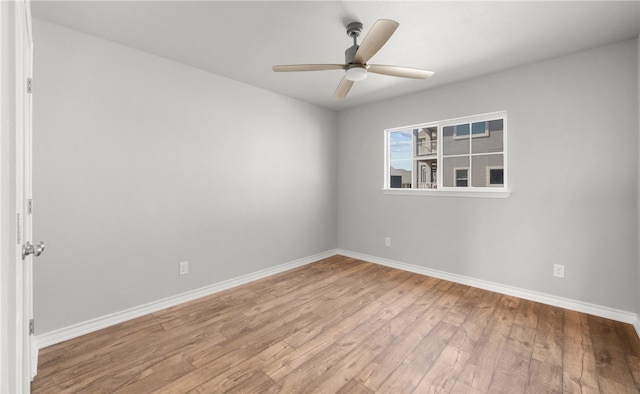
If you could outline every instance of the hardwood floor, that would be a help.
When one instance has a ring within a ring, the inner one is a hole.
[[[335,255],[325,260],[114,326],[41,350],[38,374],[32,385],[33,393],[122,393],[212,393],[217,392],[260,393],[277,392],[290,393],[426,393],[445,392],[468,393],[526,393],[569,392],[640,393],[640,339],[630,325]]]

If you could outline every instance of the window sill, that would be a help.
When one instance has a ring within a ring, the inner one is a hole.
[[[426,196],[453,197],[462,197],[485,198],[509,198],[512,192],[508,190],[450,190],[416,189],[382,189],[382,194],[395,195],[403,195]]]

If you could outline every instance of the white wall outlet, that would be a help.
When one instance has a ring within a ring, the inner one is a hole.
[[[188,261],[183,261],[179,263],[179,275],[184,275],[188,273]]]
[[[553,276],[555,277],[564,278],[564,275],[565,269],[564,265],[554,264],[553,269]]]
[[[391,241],[390,237],[385,237],[385,246],[390,247],[391,245]]]

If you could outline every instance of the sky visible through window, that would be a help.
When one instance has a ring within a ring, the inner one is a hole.
[[[410,129],[406,131],[400,131],[389,133],[390,155],[391,167],[398,169],[411,170],[413,153],[412,140],[412,133]]]

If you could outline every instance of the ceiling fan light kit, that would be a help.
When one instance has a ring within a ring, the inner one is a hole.
[[[398,22],[382,18],[375,23],[360,45],[357,44],[357,38],[361,34],[363,25],[359,22],[353,22],[347,25],[347,35],[353,39],[353,45],[345,51],[345,64],[309,64],[287,65],[276,65],[272,68],[274,72],[315,71],[339,69],[345,69],[345,74],[335,91],[333,97],[335,99],[341,99],[346,97],[355,81],[365,80],[369,72],[391,76],[416,79],[426,79],[432,76],[433,72],[425,70],[399,66],[367,64],[368,60],[376,54],[385,44],[399,26]]]
[[[367,70],[364,66],[354,65],[349,67],[348,67],[345,72],[345,76],[348,80],[353,81],[360,81],[366,79],[367,75]]]

